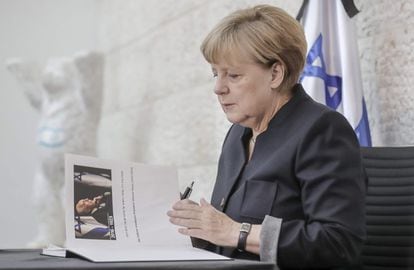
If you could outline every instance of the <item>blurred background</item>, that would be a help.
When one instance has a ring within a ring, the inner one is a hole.
[[[2,234],[0,248],[24,247],[34,236],[36,231],[35,217],[32,209],[33,177],[39,154],[36,139],[40,116],[30,105],[18,82],[5,68],[6,59],[17,57],[45,64],[48,58],[71,56],[82,50],[103,52],[105,62],[102,113],[97,132],[97,157],[178,166],[181,190],[192,180],[198,179],[192,198],[210,197],[214,182],[218,157],[222,141],[229,125],[216,101],[210,68],[199,52],[199,45],[206,34],[219,20],[233,10],[264,3],[279,6],[295,17],[303,0],[282,1],[230,0],[156,0],[152,1],[138,0],[34,0],[0,0],[0,170],[1,174],[0,203],[0,230]],[[389,146],[412,145],[414,141],[414,81],[414,30],[414,2],[409,0],[356,0],[355,4],[361,12],[353,18],[358,30],[358,41],[365,98],[367,106],[373,146]]]

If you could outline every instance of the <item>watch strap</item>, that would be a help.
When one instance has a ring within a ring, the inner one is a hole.
[[[240,231],[237,248],[240,251],[245,251],[246,246],[247,238],[250,232],[251,228],[251,224],[247,223],[242,223],[240,230]]]

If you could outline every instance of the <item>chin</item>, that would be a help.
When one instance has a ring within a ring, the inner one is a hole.
[[[240,124],[242,121],[243,120],[240,116],[232,114],[226,114],[227,120],[232,123],[235,124]]]

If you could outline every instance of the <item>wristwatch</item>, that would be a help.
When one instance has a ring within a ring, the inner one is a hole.
[[[237,248],[240,252],[245,251],[246,246],[246,242],[249,232],[250,234],[251,227],[252,225],[248,223],[242,223],[240,230],[240,231]]]

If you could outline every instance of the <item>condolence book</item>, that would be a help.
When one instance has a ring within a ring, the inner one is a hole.
[[[128,162],[113,161],[77,155],[67,154],[65,158],[66,250],[95,262],[142,261],[208,260],[229,260],[229,258],[203,250],[192,247],[190,238],[179,234],[176,227],[170,223],[166,213],[179,198],[177,171],[172,167],[150,165]],[[48,255],[48,248],[43,253]]]

